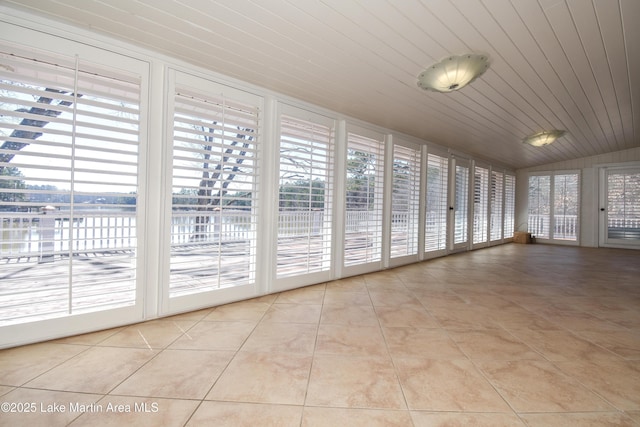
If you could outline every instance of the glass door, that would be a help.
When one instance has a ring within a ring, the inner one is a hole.
[[[606,169],[601,176],[603,183],[600,204],[600,238],[601,246],[630,247],[640,247],[640,167],[631,167],[629,168],[616,168]]]
[[[449,219],[451,224],[450,245],[451,250],[455,251],[468,249],[469,241],[469,194],[470,172],[470,166],[468,161],[463,159],[451,158],[451,164],[452,170],[456,172],[451,175],[453,181],[450,187],[451,188],[449,209],[450,215]]]

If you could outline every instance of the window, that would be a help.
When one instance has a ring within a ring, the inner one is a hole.
[[[514,233],[515,225],[515,176],[507,174],[505,177],[505,203],[504,226],[504,238],[509,238],[513,237]]]
[[[551,189],[550,185],[551,179],[551,175],[537,175],[529,177],[528,202],[528,231],[536,237],[546,239],[550,237],[550,228],[551,202],[550,195]]]
[[[504,174],[500,172],[492,171],[491,176],[491,206],[490,229],[490,241],[502,240],[503,225],[502,220],[503,220],[504,182]]]
[[[329,270],[331,266],[332,234],[332,176],[333,164],[332,157],[334,141],[334,131],[332,122],[323,124],[300,119],[290,116],[281,116],[279,187],[278,235],[277,250],[277,277],[293,276]]]
[[[427,160],[427,174],[425,236],[425,252],[431,252],[435,251],[446,250],[447,200],[448,158],[429,153]]]
[[[465,244],[468,242],[469,216],[468,202],[469,196],[469,167],[457,164],[458,160],[455,159],[456,163],[455,170],[455,186],[454,219],[454,234],[453,239],[454,245],[459,244]]]
[[[569,173],[554,175],[554,212],[553,216],[554,220],[553,238],[560,240],[577,240],[578,210],[578,173]]]
[[[26,51],[10,52],[2,53],[0,133],[3,141],[0,147],[0,223],[2,240],[0,260],[3,266],[0,282],[0,325],[10,324],[130,306],[138,302],[136,290],[138,171],[141,78],[92,63],[85,59],[36,55]]]
[[[476,244],[487,242],[488,236],[488,183],[489,171],[487,168],[475,167],[474,186],[474,206],[473,229],[473,243]]]
[[[391,242],[390,257],[394,258],[411,255],[418,255],[418,226],[420,179],[420,150],[395,144],[394,148],[393,169],[392,209],[391,228]]]
[[[344,265],[349,266],[381,261],[382,238],[383,194],[383,141],[348,132],[347,141],[345,237],[344,260]]]
[[[573,241],[577,241],[579,196],[579,174],[575,171],[565,173],[557,173],[533,175],[529,176],[528,211],[528,231],[538,238],[543,239]]]
[[[177,86],[175,95],[173,117],[173,154],[170,276],[169,297],[252,284],[255,279],[256,263],[255,256],[257,215],[256,211],[257,151],[259,112],[257,106],[190,88]]]

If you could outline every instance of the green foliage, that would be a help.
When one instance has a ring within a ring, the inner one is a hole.
[[[24,177],[17,167],[4,167],[0,169],[0,189],[10,189],[16,191],[0,191],[0,201],[5,202],[20,202],[25,200],[26,194],[20,191],[26,189],[25,181],[20,178]]]

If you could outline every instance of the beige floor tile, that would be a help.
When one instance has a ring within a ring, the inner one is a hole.
[[[569,331],[563,330],[554,331],[538,330],[518,330],[511,332],[521,340],[540,353],[549,361],[595,360],[600,360],[619,359],[618,355],[577,336]]]
[[[111,394],[166,398],[191,399],[203,399],[212,386],[226,367],[235,353],[226,351],[182,350],[164,350],[112,391]]]
[[[317,355],[314,358],[305,405],[310,406],[392,409],[407,409],[399,382],[390,359],[377,357],[331,356]]]
[[[478,360],[511,360],[534,359],[541,359],[540,354],[505,330],[497,329],[492,329],[488,330],[450,331],[449,335],[466,355],[471,359]]]
[[[562,328],[577,332],[584,331],[612,331],[619,330],[620,326],[592,315],[584,312],[578,313],[557,312],[555,313],[551,313],[544,316],[546,319]]]
[[[124,328],[102,341],[97,345],[104,346],[161,349],[166,347],[181,336],[195,324],[195,321],[173,320],[155,320],[129,326]]]
[[[591,427],[637,427],[638,424],[624,414],[615,412],[603,412],[599,413],[554,413],[532,414],[520,414],[521,418],[526,422],[528,427],[564,427],[568,426]]]
[[[316,349],[316,354],[326,354],[356,356],[362,356],[373,355],[385,357],[389,357],[385,341],[379,326],[365,326],[345,325],[321,324],[318,330]]]
[[[367,292],[367,289],[365,281],[364,276],[355,276],[332,281],[326,283],[326,291],[337,291],[360,292]]]
[[[372,305],[336,305],[330,304],[322,306],[322,313],[320,323],[325,324],[351,325],[370,326],[376,326],[380,324]]]
[[[172,349],[217,350],[238,350],[256,326],[255,322],[227,322],[201,321],[194,326],[169,346]]]
[[[96,426],[109,427],[135,426],[140,427],[169,427],[182,426],[188,421],[200,402],[193,400],[164,399],[120,396],[106,396],[98,402],[100,410],[84,413],[72,423],[70,427],[92,427]]]
[[[543,361],[520,360],[516,361],[482,361],[476,362],[489,380],[517,412],[592,411],[609,411],[614,409],[598,396],[583,386],[576,380],[566,375],[549,362]]]
[[[525,425],[515,413],[467,413],[445,412],[434,412],[412,411],[413,427],[508,427],[525,427]]]
[[[580,336],[626,359],[633,360],[640,360],[640,328],[634,331],[628,330],[606,331],[584,331],[578,332]]]
[[[338,426],[361,427],[404,427],[412,425],[410,414],[406,411],[378,410],[335,408],[305,407],[303,414],[302,427],[334,427]]]
[[[429,311],[436,319],[441,326],[449,330],[467,330],[490,329],[502,329],[499,322],[491,318],[491,312],[485,309],[470,306],[458,307],[445,307],[430,308]]]
[[[264,314],[272,304],[261,302],[242,301],[216,307],[206,316],[205,316],[203,320],[214,321],[258,321],[263,318]]]
[[[345,291],[341,289],[337,290],[333,288],[328,288],[325,294],[324,305],[358,305],[371,306],[372,302],[368,292],[366,290],[357,292]]]
[[[439,329],[406,328],[402,327],[383,327],[383,332],[389,352],[394,359],[408,357],[419,357],[427,359],[466,359],[466,357],[455,343],[443,330]]]
[[[94,407],[96,402],[102,398],[102,394],[75,393],[32,389],[19,388],[2,397],[2,402],[11,404],[17,412],[3,411],[0,417],[0,427],[29,426],[45,426],[50,427],[65,426],[82,414],[83,410]]]
[[[273,403],[299,405],[303,404],[311,366],[312,356],[277,353],[270,354],[266,353],[239,352],[234,358],[206,397],[207,400],[214,400],[261,403]]]
[[[241,403],[223,402],[216,402],[204,401],[200,406],[193,416],[186,425],[188,427],[205,426],[228,427],[249,427],[264,426],[299,427],[302,414],[302,406]]]
[[[69,359],[88,349],[86,346],[48,343],[40,343],[27,346],[12,348],[10,349],[0,350],[0,384],[19,386],[49,370],[59,365]]]
[[[26,384],[27,387],[55,390],[94,393],[107,393],[157,354],[156,350],[127,348],[101,347],[93,347],[85,352],[61,364]]]
[[[322,305],[277,303],[272,305],[263,317],[262,322],[295,323],[307,323],[315,324],[319,323]]]
[[[405,288],[400,288],[398,289],[384,289],[380,290],[376,289],[370,289],[369,293],[374,306],[389,306],[393,307],[406,306],[411,306],[422,307],[420,302],[412,292]]]
[[[403,306],[399,307],[389,306],[376,306],[375,310],[380,323],[384,327],[404,327],[427,328],[438,328],[439,326],[435,318],[428,313],[422,306]]]
[[[635,410],[631,411],[626,411],[625,414],[637,422],[640,427],[640,410],[635,411]]]
[[[306,304],[317,305],[321,305],[323,302],[325,290],[316,286],[310,286],[280,293],[274,303]]]
[[[509,408],[503,399],[486,380],[469,360],[434,360],[417,358],[394,359],[409,408],[413,410],[447,411],[484,412],[510,412]]]
[[[573,377],[605,399],[619,410],[640,410],[640,361],[625,361],[609,360],[596,362],[576,360],[575,361],[557,362],[556,366],[565,373]]]
[[[8,386],[0,386],[0,396],[3,396],[12,391],[15,390],[16,387]]]
[[[312,355],[315,347],[317,331],[317,325],[313,324],[297,323],[283,324],[277,323],[261,322],[255,329],[247,339],[240,351],[295,354],[305,354]]]

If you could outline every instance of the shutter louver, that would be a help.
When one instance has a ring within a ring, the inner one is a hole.
[[[88,63],[80,58],[30,56],[24,51],[18,54],[2,54],[0,71],[1,111],[0,133],[6,136],[0,148],[0,208],[3,212],[1,259],[8,264],[3,268],[7,276],[0,280],[0,322],[18,323],[134,305],[136,301],[136,259],[137,249],[136,226],[138,182],[138,159],[140,108],[140,77]]]
[[[381,261],[382,240],[383,192],[383,142],[352,133],[348,133],[347,151],[346,192],[345,243],[344,256],[344,265],[349,266]]]
[[[475,167],[474,194],[473,242],[475,244],[483,243],[487,241],[488,237],[488,188],[489,170],[485,168]]]
[[[427,165],[427,180],[426,213],[425,236],[425,252],[437,251],[446,249],[447,205],[448,158],[432,154],[428,154]]]
[[[503,193],[504,189],[504,174],[500,172],[492,171],[491,178],[491,207],[490,230],[490,237],[491,241],[494,241],[502,239],[503,224],[503,207],[504,197]]]
[[[257,107],[233,101],[224,97],[207,96],[178,88],[174,103],[173,167],[170,280],[169,291],[170,297],[250,284],[255,281],[256,217],[257,144],[258,114]]]
[[[391,240],[390,257],[393,258],[418,254],[418,226],[420,182],[420,151],[416,149],[394,144],[393,175],[392,209],[391,228]]]
[[[281,120],[279,182],[279,198],[277,264],[277,277],[296,276],[329,270],[331,266],[332,211],[331,196],[333,185],[332,175],[333,165],[332,157],[334,140],[333,128],[321,124],[299,119],[289,116],[283,116]]]
[[[515,228],[515,184],[516,176],[506,174],[505,177],[505,207],[504,230],[504,238],[509,238],[513,237]]]

